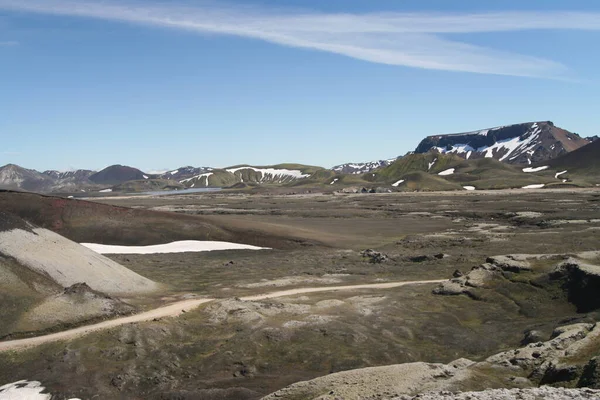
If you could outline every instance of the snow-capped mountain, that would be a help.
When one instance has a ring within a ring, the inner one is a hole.
[[[371,171],[388,166],[397,160],[397,158],[390,159],[360,163],[348,163],[335,166],[330,169],[336,173],[345,174],[355,174],[357,175],[371,172]]]
[[[511,164],[533,164],[552,159],[577,149],[589,143],[587,139],[582,138],[576,134],[554,126],[553,122],[533,122],[499,127],[464,133],[429,136],[420,143],[415,152],[424,153],[431,151],[446,154],[455,154],[466,159],[487,158],[492,158]]]
[[[75,182],[73,183],[83,182],[87,181],[91,175],[95,174],[95,171],[89,170],[81,170],[65,171],[64,172],[53,170],[48,170],[41,173],[50,177],[59,182]]]
[[[181,181],[181,180],[193,178],[193,177],[207,173],[214,169],[210,167],[200,167],[186,166],[174,170],[168,171],[157,176],[160,179],[165,179]]]

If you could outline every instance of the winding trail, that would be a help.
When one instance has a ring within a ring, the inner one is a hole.
[[[105,321],[64,331],[41,336],[0,342],[0,353],[13,350],[20,350],[52,342],[71,339],[94,332],[127,324],[152,320],[167,317],[175,317],[186,311],[216,300],[212,297],[202,299],[192,299],[177,302],[148,311],[130,316]],[[257,295],[243,297],[239,298],[244,301],[254,301],[300,294],[322,292],[364,289],[386,289],[410,285],[440,283],[447,280],[426,280],[424,281],[410,281],[352,285],[344,286],[332,286],[301,288],[280,291]]]

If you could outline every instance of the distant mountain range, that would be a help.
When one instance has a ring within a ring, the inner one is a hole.
[[[298,164],[282,164],[271,166],[238,165],[227,168],[199,167],[188,166],[165,172],[150,174],[129,166],[114,165],[97,172],[89,170],[62,172],[52,170],[41,172],[10,164],[0,168],[0,188],[42,192],[133,192],[214,187],[238,187],[264,185],[360,185],[373,184],[390,185],[398,190],[405,188],[440,190],[462,187],[456,179],[468,182],[485,178],[487,182],[481,188],[513,187],[510,182],[499,180],[493,177],[495,171],[504,178],[528,183],[536,180],[526,167],[533,166],[567,168],[567,163],[573,172],[592,174],[593,179],[586,184],[594,183],[599,170],[596,165],[600,159],[600,143],[597,136],[584,139],[578,135],[557,127],[551,121],[525,123],[464,133],[429,136],[421,141],[414,152],[398,158],[368,162],[340,164],[330,169]],[[417,183],[407,186],[411,178]],[[454,174],[455,170],[468,175]],[[508,163],[518,167],[509,169]],[[478,162],[487,159],[491,162]]]

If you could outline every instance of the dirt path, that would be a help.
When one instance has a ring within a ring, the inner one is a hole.
[[[392,282],[372,284],[367,284],[343,286],[329,286],[323,287],[301,288],[273,292],[259,295],[242,297],[239,299],[246,301],[254,301],[287,296],[300,294],[320,292],[345,290],[364,289],[385,289],[409,285],[421,284],[440,283],[447,280],[428,280],[426,281],[414,281]]]
[[[200,305],[215,300],[213,299],[192,299],[178,302],[135,315],[105,321],[95,324],[46,335],[36,337],[0,342],[0,352],[31,347],[50,342],[74,338],[80,336],[93,332],[118,326],[126,324],[151,320],[156,318],[169,317],[180,315],[185,310],[192,309]]]
[[[158,318],[171,317],[177,316],[186,311],[215,300],[211,298],[193,299],[178,302],[135,315],[115,319],[56,333],[30,338],[0,342],[0,353],[12,350],[19,350],[51,342],[71,339],[97,331],[111,328],[131,323],[147,321]],[[392,282],[372,284],[366,284],[343,286],[333,286],[300,288],[280,291],[251,296],[242,297],[241,300],[248,301],[254,301],[300,294],[331,291],[366,289],[386,289],[408,285],[440,283],[446,280],[427,280],[425,281],[414,281]]]

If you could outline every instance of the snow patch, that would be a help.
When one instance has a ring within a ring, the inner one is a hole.
[[[469,191],[473,191],[477,189],[473,186],[463,186],[464,189]]]
[[[147,254],[168,253],[201,252],[221,250],[262,250],[267,248],[235,243],[214,241],[201,241],[189,240],[187,241],[178,241],[159,245],[139,246],[129,246],[107,245],[91,243],[82,243],[80,244],[100,254]]]
[[[50,400],[52,396],[49,394],[45,394],[41,393],[46,389],[37,381],[28,381],[22,380],[17,382],[1,386],[0,389],[0,399],[13,400]]]
[[[168,173],[172,174],[170,175],[174,175],[178,173],[179,171],[180,170],[175,170]]]
[[[568,172],[567,171],[567,170],[563,171],[562,171],[555,174],[555,179],[558,179],[558,177]]]
[[[539,189],[544,187],[546,185],[544,184],[531,184],[533,185],[528,185],[521,188],[523,189]]]
[[[549,168],[549,166],[541,166],[539,167],[534,167],[536,168],[531,167],[523,168],[522,171],[528,173],[537,172],[545,170]]]
[[[102,189],[104,190],[100,190],[99,193],[107,193],[112,192],[112,189]]]
[[[432,170],[431,169],[435,164],[437,160],[437,158],[436,158],[430,163],[428,163],[428,171]]]
[[[334,184],[340,179],[336,178],[329,184],[332,185]]]
[[[455,170],[455,168],[451,168],[449,169],[448,169],[439,173],[438,175],[443,176],[451,175],[454,174]]]
[[[397,187],[405,181],[405,180],[402,179],[392,184],[393,187]]]
[[[145,179],[149,179],[149,177],[147,175],[143,175],[144,180]]]
[[[190,178],[179,181],[179,183],[185,183],[193,180],[197,180],[196,184],[197,183],[202,186],[202,178],[205,178],[204,186],[208,187],[209,185],[209,177],[215,174],[211,172],[208,173],[206,173],[194,176]]]

